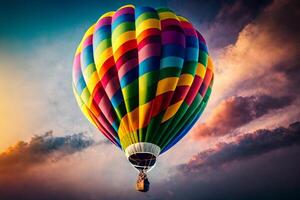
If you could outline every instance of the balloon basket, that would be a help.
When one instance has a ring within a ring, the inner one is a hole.
[[[141,192],[145,192],[149,191],[150,183],[145,172],[141,171],[138,176],[138,178],[136,184],[136,190]]]

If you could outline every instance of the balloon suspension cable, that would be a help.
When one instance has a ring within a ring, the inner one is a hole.
[[[146,170],[145,169],[141,169],[137,179],[136,185],[136,189],[141,192],[147,192],[149,190],[150,184],[149,180],[148,179],[146,174]]]

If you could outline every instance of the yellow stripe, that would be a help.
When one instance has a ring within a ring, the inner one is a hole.
[[[177,86],[190,86],[192,84],[194,77],[193,75],[189,74],[182,74],[179,79]]]
[[[118,132],[120,137],[124,137],[124,135],[130,132],[134,132],[139,129],[142,128],[143,128],[143,124],[147,116],[146,113],[150,113],[149,112],[151,108],[151,103],[153,102],[149,102],[147,103],[142,105],[136,108],[131,112],[126,114],[121,120]]]
[[[108,12],[102,15],[97,22],[101,20],[103,18],[108,17],[112,17],[114,15],[115,11],[112,11]]]
[[[129,5],[125,5],[119,8],[118,10],[121,10],[119,9],[130,7],[128,8],[132,7],[130,8],[135,8],[135,6],[131,4],[127,4]]]
[[[147,117],[149,117],[150,112],[151,108],[151,102],[149,102],[147,103],[142,105],[138,107],[139,113],[139,122],[138,129],[143,128],[144,123]]]
[[[90,92],[91,92],[91,94],[94,89],[97,83],[100,81],[98,77],[98,73],[95,71],[90,77],[88,80],[87,86]]]
[[[207,65],[208,69],[209,69],[213,72],[214,71],[214,67],[213,62],[210,56],[208,56],[208,61]]]
[[[94,63],[89,64],[86,68],[85,67],[83,74],[84,74],[84,78],[85,77],[88,79],[92,74],[95,69],[95,67]]]
[[[105,74],[107,69],[104,71],[102,68],[102,67],[105,61],[106,62],[112,55],[113,57],[112,49],[111,47],[106,49],[102,52],[97,52],[97,48],[95,54],[95,55],[99,55],[95,57],[95,60],[96,68],[99,74],[99,78],[102,79],[103,75]]]
[[[80,96],[80,97],[85,104],[88,105],[89,101],[90,94],[88,89],[89,88],[85,87],[81,95]]]
[[[143,32],[143,31],[148,29],[153,28],[161,29],[160,26],[160,21],[157,19],[151,18],[149,19],[148,19],[140,23],[136,28],[136,35],[139,36],[139,34]]]
[[[168,11],[164,12],[159,13],[160,20],[170,19],[174,19],[178,20],[177,16],[172,12]]]
[[[206,71],[206,69],[203,64],[199,63],[198,63],[196,71],[196,75],[197,75],[203,79],[205,75]]]
[[[156,92],[156,96],[157,96],[166,92],[170,91],[174,91],[175,89],[179,78],[177,77],[169,77],[164,79],[163,79],[158,82],[157,90]]]
[[[82,100],[78,94],[74,85],[73,83],[73,92],[75,96],[77,102],[81,110],[85,116],[93,125],[97,127],[96,125],[90,116],[87,106],[84,104]]]
[[[121,45],[130,40],[136,39],[135,31],[128,31],[124,33],[122,33],[119,37],[115,38],[112,38],[112,40],[113,52],[115,53]]]
[[[162,123],[166,121],[175,115],[178,110],[180,107],[183,101],[184,100],[181,100],[177,102],[168,107],[166,111],[162,120]]]
[[[177,16],[181,22],[182,21],[189,22],[188,19],[182,16]]]

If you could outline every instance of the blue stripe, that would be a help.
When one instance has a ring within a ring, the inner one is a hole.
[[[123,100],[123,96],[122,95],[121,90],[118,90],[113,96],[110,101],[111,101],[112,104],[114,108],[116,108],[120,105]]]
[[[96,45],[100,43],[101,41],[111,37],[111,26],[109,25],[105,25],[107,26],[104,26],[97,30],[93,35],[93,44]]]
[[[167,45],[163,45],[163,48],[162,57],[166,57],[171,56],[180,57],[184,58],[185,54],[185,48],[183,46],[175,44],[165,44]]]
[[[150,7],[146,7],[142,6],[143,7],[136,7],[135,10],[135,17],[136,19],[141,15],[147,12],[157,13],[156,12],[156,10],[155,9]]]
[[[186,36],[186,47],[192,47],[199,48],[199,42],[197,37],[191,36]]]
[[[198,48],[186,48],[185,60],[188,61],[198,61],[199,52]]]
[[[118,132],[118,128],[119,126],[115,120],[112,124],[112,126],[116,132]]]
[[[151,71],[158,70],[160,65],[160,56],[153,56],[151,57],[150,57],[146,59],[142,62],[139,65],[139,76],[140,76]]]
[[[123,14],[113,21],[112,26],[112,30],[113,30],[119,25],[125,22],[135,22],[135,16],[132,14]]]
[[[171,67],[175,67],[182,68],[184,61],[184,59],[180,57],[173,57],[169,56],[171,57],[166,57],[161,59],[160,62],[160,67],[161,69]]]
[[[82,68],[86,68],[89,64],[94,63],[93,52],[93,47],[94,46],[90,45],[86,47],[82,50],[81,57],[81,64]]]
[[[208,53],[208,51],[207,47],[204,43],[200,42],[199,43],[199,49],[207,53]]]
[[[121,88],[123,88],[127,85],[135,80],[139,77],[139,67],[135,67],[132,69],[123,76],[120,81]]]
[[[83,90],[86,88],[86,84],[83,76],[82,73],[76,85],[76,88],[79,95],[81,95]]]

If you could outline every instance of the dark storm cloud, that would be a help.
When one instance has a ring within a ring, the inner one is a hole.
[[[228,134],[237,128],[246,124],[270,112],[270,111],[286,107],[292,103],[292,99],[288,96],[280,97],[275,97],[262,95],[260,96],[252,96],[242,97],[240,96],[236,97],[232,97],[222,102],[217,106],[212,114],[207,121],[207,122],[198,126],[197,132],[192,136],[195,138],[199,138],[209,136],[220,136]]]
[[[3,173],[7,173],[7,171],[11,171],[15,173],[22,172],[27,169],[33,166],[49,161],[54,161],[60,159],[65,156],[70,155],[83,150],[89,147],[94,145],[99,144],[89,137],[83,133],[76,134],[65,136],[59,137],[53,136],[51,131],[39,136],[35,136],[31,138],[30,142],[20,141],[15,145],[8,148],[7,150],[0,154],[0,175]]]
[[[268,152],[277,149],[290,146],[297,144],[298,146],[300,143],[300,122],[294,122],[296,123],[290,124],[288,128],[284,128],[282,127],[271,130],[264,129],[258,130],[252,133],[248,133],[244,135],[238,136],[234,142],[228,143],[221,143],[215,146],[217,148],[210,149],[199,153],[191,159],[189,163],[181,165],[179,169],[186,172],[196,171],[208,167],[217,167],[232,161],[247,159],[251,157],[254,157]]]

